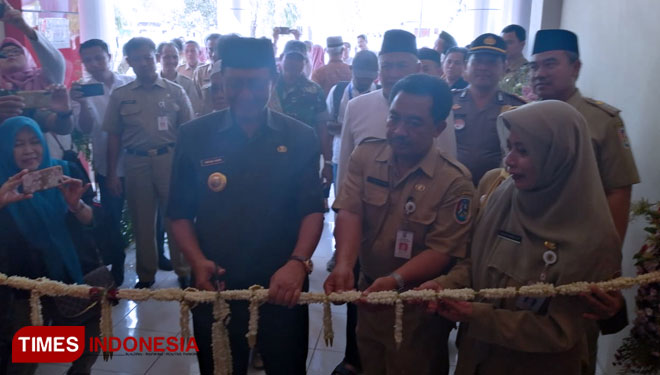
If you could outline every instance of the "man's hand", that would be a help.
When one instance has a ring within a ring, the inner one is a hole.
[[[606,320],[612,317],[624,307],[624,298],[620,291],[605,292],[593,284],[590,294],[582,294],[582,298],[587,304],[591,312],[582,314],[585,319],[599,320]]]
[[[329,134],[335,136],[339,136],[341,133],[342,123],[335,121],[328,121],[327,124],[327,129]]]
[[[22,115],[25,105],[24,100],[21,96],[13,95],[9,95],[0,97],[0,121],[3,121],[9,118]]]
[[[414,290],[429,290],[440,291],[444,289],[436,280],[430,280],[423,283]],[[427,313],[431,314],[435,314],[438,309],[438,300],[434,300],[427,303]]]
[[[389,276],[384,276],[386,277],[381,277],[376,279],[363,293],[364,297],[370,293],[375,292],[386,291],[397,290],[398,286],[397,282],[393,277]]]
[[[71,105],[68,91],[64,85],[52,85],[47,89],[52,92],[50,108],[49,109],[56,113],[69,113],[71,109]]]
[[[226,273],[225,269],[218,266],[212,261],[207,259],[203,259],[190,266],[195,279],[195,287],[200,290],[213,291],[225,289],[225,282],[220,282],[215,286],[211,280],[214,276],[217,277],[224,275]]]
[[[307,274],[305,267],[300,261],[291,260],[274,273],[270,280],[269,287],[269,302],[280,305],[288,306],[290,308],[294,307],[297,303],[299,299],[304,281]]]
[[[325,293],[329,295],[334,292],[340,292],[353,290],[355,283],[353,269],[347,267],[343,265],[337,264],[333,270],[330,274],[326,279],[323,286]]]
[[[297,29],[291,29],[291,34],[294,36],[295,40],[300,40],[301,34],[301,32]]]
[[[466,322],[470,320],[473,311],[471,302],[463,301],[459,301],[448,299],[443,299],[439,301],[436,310],[438,314],[447,319],[454,322]]]
[[[36,40],[36,33],[25,21],[22,15],[21,11],[14,8],[5,0],[1,0],[0,2],[5,5],[5,11],[3,16],[0,20],[4,23],[12,25],[20,30],[24,33],[31,39]]]
[[[34,196],[31,194],[27,194],[18,192],[18,188],[22,182],[22,177],[29,172],[26,168],[17,174],[9,178],[0,188],[0,210],[9,204],[23,200],[32,198]]]
[[[69,94],[71,99],[81,104],[87,102],[87,97],[82,96],[84,95],[82,91],[81,90],[81,84],[78,82],[74,82],[72,85],[71,89]]]

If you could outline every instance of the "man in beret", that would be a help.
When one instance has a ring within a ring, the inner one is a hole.
[[[182,127],[175,151],[169,210],[173,236],[192,266],[195,286],[200,290],[245,289],[257,284],[269,289],[269,303],[260,307],[258,347],[268,374],[305,374],[308,345],[308,306],[296,305],[301,292],[308,290],[308,276],[312,270],[311,257],[321,235],[323,222],[321,187],[318,173],[319,143],[313,129],[290,117],[267,108],[270,92],[277,76],[272,44],[268,39],[234,38],[227,41],[221,69],[224,92],[229,108],[198,118]],[[249,313],[247,301],[234,301],[230,303],[231,317],[227,326],[233,359],[233,374],[247,374],[249,348],[245,335],[248,330]],[[211,304],[201,304],[193,309],[193,328],[199,349],[198,358],[201,374],[213,374],[211,327],[213,320]]]
[[[322,87],[326,97],[330,90],[337,82],[344,81],[349,81],[351,78],[351,73],[350,66],[343,62],[344,43],[341,36],[336,36],[334,37],[327,37],[327,43],[326,52],[329,56],[329,60],[327,64],[319,68],[312,73],[311,79]]]
[[[303,42],[296,40],[290,40],[285,44],[281,64],[281,73],[275,83],[269,104],[270,109],[286,114],[306,124],[315,130],[320,141],[321,152],[325,161],[330,161],[332,157],[332,142],[327,130],[328,115],[325,100],[326,96],[322,88],[316,83],[306,78],[303,72],[305,67],[309,63],[307,48]],[[332,180],[332,166],[324,162],[322,173],[324,188],[328,193]]]
[[[386,128],[385,124],[389,113],[389,102],[390,92],[395,83],[407,76],[422,71],[417,54],[416,37],[408,31],[394,29],[387,31],[384,35],[382,46],[379,55],[379,76],[382,89],[376,90],[353,99],[348,103],[345,113],[341,136],[341,142],[337,174],[337,185],[340,189],[348,170],[348,162],[351,154],[356,147],[365,140],[371,138],[386,139]],[[443,152],[452,157],[456,156],[456,141],[453,129],[453,119],[451,112],[447,120],[447,126],[435,140],[435,145]]]
[[[494,34],[487,33],[479,36],[471,43],[468,54],[467,75],[469,86],[465,89],[453,91],[454,124],[458,150],[458,160],[470,170],[475,187],[487,171],[500,167],[503,157],[496,126],[496,118],[501,112],[526,103],[523,99],[498,89],[498,84],[504,73],[506,53],[506,44],[502,38]]]
[[[438,77],[442,77],[443,71],[441,61],[441,55],[436,51],[430,48],[425,47],[418,50],[418,57],[420,61],[421,65],[421,71],[426,74],[433,75]]]
[[[582,96],[576,84],[582,64],[580,60],[577,35],[570,31],[561,29],[538,30],[535,39],[530,66],[534,91],[542,101],[551,99],[564,101],[576,108],[586,120],[592,141],[601,179],[607,198],[611,214],[621,239],[625,238],[628,222],[632,185],[640,182],[639,177],[623,122],[619,114],[620,110],[601,101]],[[591,317],[601,319],[591,327],[587,337],[590,358],[589,367],[582,373],[589,374],[595,373],[595,368],[599,330],[605,334],[618,332],[627,325],[625,302],[620,292],[605,293],[597,290],[593,295],[585,297],[592,310]]]

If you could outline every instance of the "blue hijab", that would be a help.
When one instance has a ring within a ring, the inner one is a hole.
[[[10,204],[6,207],[17,226],[20,233],[28,242],[32,246],[40,251],[46,267],[47,277],[54,280],[78,283],[82,283],[82,272],[78,257],[66,223],[67,205],[59,189],[53,188],[35,193],[32,198]],[[12,176],[20,172],[15,160],[13,152],[17,133],[24,128],[28,128],[36,134],[43,148],[43,157],[38,169],[61,165],[65,175],[69,174],[68,164],[64,161],[51,159],[48,147],[44,137],[39,127],[35,121],[27,117],[20,116],[8,119],[0,125],[0,184],[4,183]]]

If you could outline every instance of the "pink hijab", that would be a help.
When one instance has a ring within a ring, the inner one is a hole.
[[[313,45],[311,52],[312,71],[316,71],[319,68],[325,65],[324,59],[325,55],[323,47],[319,45]]]
[[[28,90],[44,90],[49,84],[49,83],[42,73],[42,69],[37,67],[36,63],[30,52],[17,40],[13,38],[7,37],[2,42],[0,45],[0,49],[9,44],[22,48],[26,59],[26,64],[23,71],[11,73],[12,74],[1,74],[2,82],[2,86],[7,89]]]

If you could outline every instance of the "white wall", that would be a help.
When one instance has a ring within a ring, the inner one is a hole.
[[[583,64],[578,86],[584,94],[606,102],[622,110],[621,116],[624,120],[642,182],[633,188],[633,200],[643,197],[656,201],[660,199],[660,108],[658,104],[658,89],[660,85],[660,75],[657,70],[660,65],[660,23],[657,18],[660,13],[660,1],[654,0],[623,1],[619,0],[563,0],[561,27],[575,32],[578,36],[581,57]],[[645,237],[642,227],[643,221],[638,220],[630,225],[624,245],[624,275],[633,276],[635,271],[632,262],[632,256],[640,247]],[[615,375],[616,371],[612,367],[613,354],[629,331],[630,326],[618,335],[602,337],[600,342],[599,363],[605,374]],[[626,293],[630,318],[634,319],[634,291]]]

